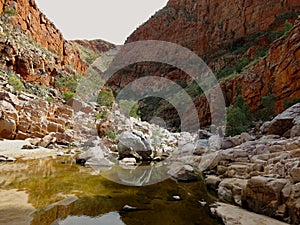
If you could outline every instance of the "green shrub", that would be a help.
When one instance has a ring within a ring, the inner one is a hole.
[[[269,33],[268,36],[269,41],[272,42],[279,38],[284,37],[287,35],[293,26],[292,22],[291,24],[287,19],[283,28],[284,29],[282,29],[272,32]]]
[[[223,68],[223,69],[218,72],[216,76],[217,76],[218,79],[223,78],[225,78],[232,74],[237,73],[241,73],[246,66],[253,60],[248,58],[244,58],[239,60],[238,60],[235,65]]]
[[[100,113],[97,112],[95,116],[95,120],[106,119],[108,118],[108,111],[106,110],[104,110]]]
[[[234,105],[227,108],[227,112],[226,131],[226,135],[232,136],[237,135],[243,132],[247,131],[252,121],[252,118],[250,113],[248,104],[246,103],[241,95],[236,96],[236,101]]]
[[[75,97],[75,93],[73,92],[67,91],[63,93],[63,97],[66,102],[70,100],[70,99]]]
[[[110,138],[111,140],[115,140],[116,138],[116,133],[115,132],[111,130],[107,130],[107,132],[106,130],[104,136],[106,136]]]
[[[45,99],[47,102],[52,103],[53,102],[53,98],[49,96],[48,95]]]
[[[10,16],[15,15],[16,15],[16,10],[15,9],[10,7],[6,7],[4,10],[4,12],[5,14]]]
[[[13,86],[14,90],[19,93],[24,89],[24,86],[20,79],[14,74],[12,74],[8,76],[8,83]]]
[[[271,113],[275,111],[275,102],[276,96],[273,94],[268,94],[270,95],[265,95],[267,96],[262,97],[261,104],[271,112]]]
[[[237,135],[243,132],[247,131],[247,130],[249,126],[249,121],[245,113],[239,107],[231,106],[227,108],[227,114],[226,135],[231,136]]]
[[[222,69],[223,70],[218,71],[216,75],[218,79],[224,78],[234,73],[235,71],[234,67],[226,67]]]
[[[136,118],[140,118],[139,111],[138,113],[139,107],[139,103],[137,101],[129,100],[120,100],[119,104],[121,112],[126,116],[130,116]]]
[[[202,90],[196,81],[193,81],[191,84],[186,87],[185,86],[185,91],[188,93],[191,98],[194,98],[200,96],[203,92]]]
[[[300,103],[300,98],[294,98],[296,99],[289,100],[285,99],[283,103],[284,110],[285,109],[286,109],[292,106],[297,103]]]
[[[258,112],[254,113],[256,114],[256,119],[262,120],[263,121],[267,121],[269,120],[276,114],[275,109],[275,102],[276,96],[272,94],[271,94],[264,96],[261,100],[261,104],[262,108],[256,111]]]
[[[256,56],[257,58],[266,56],[268,51],[268,48],[265,48],[261,46],[259,46],[256,52]]]
[[[55,83],[56,87],[60,88],[65,87],[71,92],[75,92],[77,88],[79,82],[81,78],[81,75],[75,75],[71,76],[57,77]]]
[[[246,67],[252,60],[248,58],[244,58],[240,60],[239,60],[235,66],[235,70],[237,73],[241,73],[244,67]]]
[[[238,95],[236,98],[234,106],[237,107],[239,107],[248,117],[250,115],[247,115],[249,112],[249,107],[247,103],[245,101],[241,95]]]
[[[112,105],[114,101],[114,97],[112,92],[110,91],[109,91],[102,89],[99,94],[97,99],[97,103],[100,105],[105,106],[110,106]]]
[[[119,102],[119,106],[121,111],[124,115],[129,116],[136,118],[139,118],[139,111],[138,113],[139,106],[138,102],[131,100],[120,100]]]

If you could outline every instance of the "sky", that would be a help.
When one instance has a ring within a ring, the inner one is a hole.
[[[35,0],[41,10],[56,26],[63,34],[64,37],[69,40],[80,39],[85,39],[89,40],[94,39],[102,39],[117,44],[123,44],[128,36],[140,25],[145,22],[157,11],[165,6],[168,0],[88,0],[81,1],[79,0]]]

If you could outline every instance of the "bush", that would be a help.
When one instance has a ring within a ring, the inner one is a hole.
[[[275,102],[276,96],[272,94],[271,94],[264,96],[261,100],[261,104],[262,108],[256,111],[255,115],[256,119],[262,120],[263,121],[267,121],[273,118],[276,113],[275,110]]]
[[[104,137],[105,136],[106,136],[110,138],[111,140],[115,140],[116,139],[116,135],[114,131],[110,130],[109,130],[105,131]]]
[[[235,65],[223,68],[223,69],[218,72],[216,76],[217,76],[218,79],[223,78],[225,78],[232,74],[237,73],[241,73],[243,71],[244,67],[246,67],[252,60],[248,58],[244,58],[239,60],[238,60]]]
[[[56,79],[55,83],[56,87],[61,88],[65,87],[66,88],[71,92],[75,92],[77,88],[79,80],[80,82],[81,76],[81,75],[75,75],[71,76],[67,76],[61,77],[56,78]]]
[[[247,131],[247,130],[249,126],[248,119],[245,114],[239,107],[231,106],[227,108],[227,118],[226,131],[226,135],[231,136],[237,135],[243,132]]]
[[[97,99],[97,103],[102,106],[110,106],[112,105],[114,101],[114,97],[112,92],[110,91],[109,91],[102,89],[99,94]]]
[[[269,41],[272,42],[279,38],[284,37],[287,35],[293,26],[292,22],[291,24],[287,19],[283,28],[283,29],[269,33],[268,36]]]
[[[16,10],[15,9],[10,7],[6,7],[4,10],[4,12],[5,14],[10,16],[15,15],[16,15]]]
[[[259,46],[256,52],[256,56],[257,58],[266,56],[268,51],[268,48],[265,48],[261,46]]]
[[[276,96],[274,94],[270,94],[268,95],[267,95],[263,97],[262,98],[261,103],[270,113],[271,114],[273,113],[274,115],[275,111],[275,102]]]
[[[24,86],[20,79],[14,74],[12,74],[8,76],[8,83],[13,86],[14,90],[19,93],[24,89]]]
[[[296,99],[289,100],[285,99],[283,103],[284,110],[285,109],[286,109],[292,106],[297,103],[300,103],[300,98],[294,98]]]
[[[53,102],[53,98],[49,96],[48,95],[45,99],[47,102],[52,103]]]
[[[251,123],[252,119],[251,115],[249,111],[249,107],[240,94],[236,97],[236,101],[234,105],[227,108],[227,112],[226,131],[226,135],[231,136],[237,135],[243,132],[247,131]]]
[[[248,116],[250,116],[246,114],[249,114],[249,107],[247,103],[245,101],[241,95],[238,95],[236,98],[235,104],[234,106],[239,108]]]
[[[104,110],[100,113],[97,112],[95,116],[95,120],[106,119],[108,118],[108,111],[106,110]]]
[[[70,99],[75,97],[75,93],[73,92],[67,91],[63,93],[63,97],[66,102],[70,100]]]
[[[130,116],[135,118],[139,118],[139,111],[138,113],[139,106],[138,102],[131,100],[120,100],[119,102],[119,106],[122,113],[126,116]]]

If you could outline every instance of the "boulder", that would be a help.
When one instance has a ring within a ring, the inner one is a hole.
[[[287,213],[288,211],[293,212],[292,214],[291,212],[287,221],[291,224],[299,224],[300,218],[300,207],[299,203],[300,193],[300,183],[292,184],[290,183],[286,185],[282,191],[283,196],[286,200],[285,204]]]
[[[235,145],[233,141],[229,138],[223,138],[221,142],[221,149],[226,149],[235,147]]]
[[[101,139],[97,136],[93,136],[84,143],[83,144],[84,147],[95,147],[101,144]]]
[[[296,123],[299,120],[300,116],[300,103],[297,103],[286,110],[282,113],[278,115],[272,120],[268,126],[267,130],[266,128],[268,134],[274,134],[282,136],[284,134],[290,130]]]
[[[94,109],[93,107],[83,101],[80,100],[75,98],[71,98],[67,103],[67,105],[71,106],[74,112],[78,112],[80,111],[86,113],[91,113]]]
[[[300,124],[297,124],[292,127],[290,135],[291,137],[295,137],[300,136]]]
[[[260,128],[261,129],[259,129],[262,134],[267,134],[270,126],[271,125],[271,121],[268,121],[264,122]]]
[[[141,159],[144,160],[149,160],[152,158],[153,148],[152,146],[149,138],[138,131],[126,131],[121,134],[121,135],[119,139],[118,148],[119,158],[122,159],[126,157],[134,157],[139,160]]]
[[[222,138],[218,135],[212,135],[208,140],[208,144],[210,149],[216,149],[216,150],[220,149]]]
[[[218,191],[218,195],[220,199],[230,202],[234,203],[241,206],[242,204],[242,194],[245,189],[247,184],[247,180],[246,179],[228,178],[223,180],[222,180],[219,185]]]
[[[76,161],[77,164],[79,164],[91,166],[106,167],[110,167],[114,165],[111,161],[106,158],[105,159],[104,153],[101,147],[99,146],[95,146],[77,156]]]
[[[222,158],[221,153],[219,152],[211,152],[213,153],[204,154],[201,158],[200,162],[198,166],[198,170],[201,172],[208,170],[211,170],[215,168],[218,164]]]
[[[247,207],[255,212],[264,214],[270,216],[276,216],[276,212],[282,201],[281,196],[281,192],[284,187],[289,181],[286,179],[280,179],[268,177],[259,176],[255,176],[250,179],[247,184],[245,191],[242,197],[243,205],[247,206]]]
[[[175,166],[171,168],[168,172],[169,175],[177,180],[182,182],[186,182],[197,181],[197,176],[194,172],[194,170],[192,166],[188,165],[183,165],[178,166]]]
[[[291,177],[292,179],[295,183],[300,182],[300,167],[293,167],[290,172]]]
[[[246,142],[255,140],[255,138],[248,133],[244,132],[243,133],[242,132],[240,136],[243,142]]]
[[[221,219],[225,225],[255,225],[259,224],[272,225],[287,225],[287,223],[282,222],[266,216],[247,211],[239,207],[231,205],[224,203],[217,203],[217,207],[215,208],[211,208],[211,210],[212,214],[213,214]]]
[[[206,185],[208,188],[213,190],[216,191],[221,181],[221,178],[217,176],[213,175],[208,175],[205,180]]]
[[[57,140],[55,136],[55,133],[51,133],[42,138],[38,144],[38,145],[42,147],[47,148],[52,144],[56,143]]]
[[[14,139],[16,132],[16,123],[13,119],[9,118],[5,118],[0,119],[0,136],[1,138],[10,139]]]
[[[0,103],[0,111],[2,111],[2,117],[9,118],[13,119],[14,121],[18,122],[19,117],[18,114],[17,110],[16,110],[12,104],[4,100],[1,100]]]
[[[0,136],[1,138],[10,139],[14,139],[16,134],[17,129],[17,125],[19,118],[18,113],[12,104],[4,100],[1,100],[0,103]]]

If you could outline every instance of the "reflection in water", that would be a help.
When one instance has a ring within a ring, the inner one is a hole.
[[[51,224],[54,225],[125,225],[122,221],[118,212],[111,212],[95,218],[93,218],[85,216],[68,216],[65,220],[61,221],[57,221]]]
[[[97,173],[92,169],[73,164],[71,159],[67,158],[61,158],[57,159],[44,159],[28,161],[20,161],[13,164],[0,164],[1,189],[16,189],[26,191],[28,197],[28,201],[36,210],[32,215],[32,219],[30,225],[73,224],[103,224],[107,225],[110,223],[116,225],[120,224],[133,225],[139,224],[148,225],[155,225],[159,224],[170,225],[189,225],[202,224],[215,225],[219,224],[216,220],[209,215],[209,204],[214,202],[215,199],[207,193],[203,182],[185,183],[178,183],[170,179],[164,181],[156,184],[140,187],[127,186],[112,182]],[[125,211],[121,209],[126,205],[132,206],[141,210],[133,211]],[[0,212],[0,218],[9,224],[7,213]],[[208,203],[205,207],[198,201],[204,201]],[[180,196],[180,200],[172,198],[174,196]],[[124,173],[125,169],[120,172]],[[19,210],[15,208],[11,210]]]

